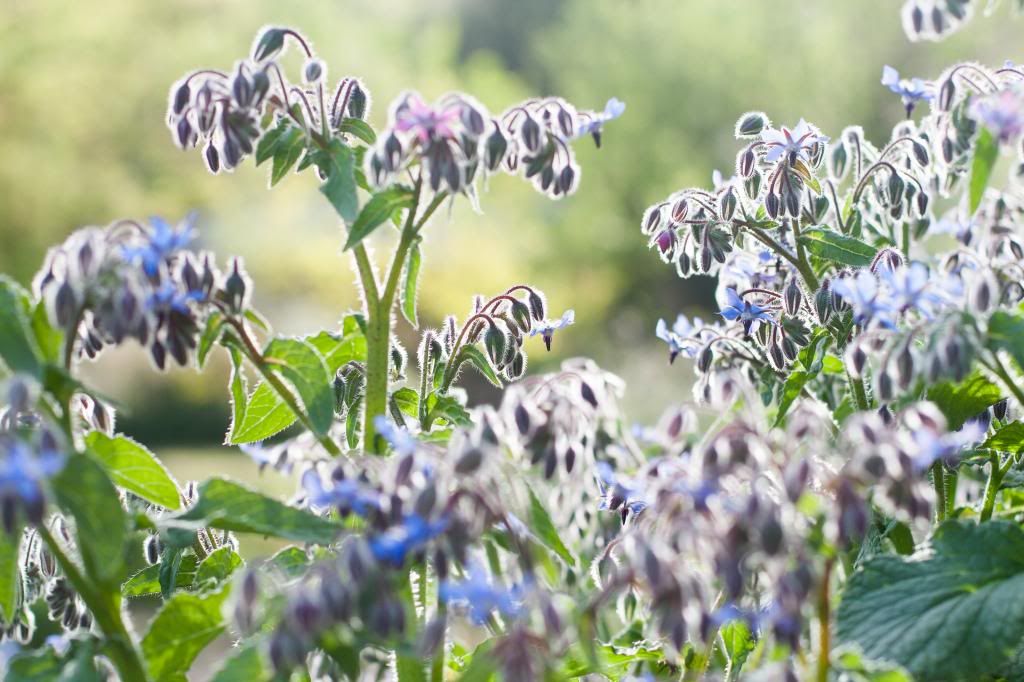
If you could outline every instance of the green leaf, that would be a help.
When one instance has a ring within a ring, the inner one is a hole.
[[[167,602],[154,618],[142,642],[142,649],[150,673],[156,682],[185,680],[184,676],[199,653],[226,629],[221,610],[230,588],[226,585],[216,591],[205,593],[178,592]]]
[[[195,578],[194,584],[198,587],[202,587],[205,582],[221,583],[243,563],[241,558],[231,547],[223,546],[210,553],[199,565]]]
[[[409,416],[414,418],[418,417],[419,397],[416,391],[408,387],[402,387],[393,392],[392,397],[401,412]]]
[[[119,585],[125,574],[125,545],[127,530],[127,519],[119,501],[117,490],[101,465],[90,457],[82,455],[70,455],[61,472],[54,477],[53,486],[59,506],[74,519],[77,533],[77,543],[87,573],[99,583],[112,589]]]
[[[55,328],[50,324],[48,312],[43,301],[39,301],[32,311],[30,323],[36,344],[40,351],[43,360],[52,364],[61,364],[65,335],[63,331]]]
[[[421,253],[418,240],[410,250],[405,269],[401,305],[401,309],[404,317],[414,328],[418,328],[417,309],[417,286],[421,263]]]
[[[285,578],[295,578],[304,575],[309,567],[311,562],[309,555],[304,549],[294,546],[290,546],[281,550],[275,554],[268,560],[267,564],[280,572]]]
[[[16,527],[11,535],[0,529],[0,621],[7,623],[13,622],[14,616],[20,601],[21,579],[18,559],[19,553],[19,547],[23,534],[21,528]]]
[[[869,265],[878,251],[873,247],[857,239],[833,231],[820,228],[811,228],[801,233],[799,241],[808,251],[816,256],[842,264],[857,267]]]
[[[575,558],[562,541],[547,511],[532,489],[529,489],[530,502],[529,517],[529,526],[540,542],[550,549],[570,566],[575,566],[576,562]]]
[[[54,647],[44,646],[38,649],[24,649],[10,660],[6,671],[0,669],[0,673],[6,673],[3,678],[5,682],[101,682],[107,679],[105,675],[101,675],[96,667],[95,639],[71,638],[69,642],[70,648],[66,655],[60,657]]]
[[[271,340],[264,351],[264,357],[273,370],[281,373],[295,389],[301,399],[314,430],[319,435],[325,434],[333,422],[335,410],[335,398],[333,388],[333,375],[328,369],[321,354],[308,342],[295,338],[277,338]]]
[[[982,374],[975,372],[960,383],[944,382],[929,387],[926,398],[935,403],[946,417],[947,427],[951,430],[959,429],[966,420],[976,416],[981,412],[1001,399],[1002,395],[1000,388],[986,379]]]
[[[228,439],[228,444],[241,444],[261,441],[278,433],[293,424],[297,418],[272,387],[265,383],[260,383],[248,399],[244,399],[244,384],[241,388],[241,401],[236,394],[233,403],[236,407]],[[325,392],[329,393],[331,418],[333,420],[334,408],[333,377],[339,368],[350,361],[366,359],[366,339],[356,328],[349,328],[343,337],[324,332],[302,339],[322,356],[329,379],[325,383]],[[240,376],[237,383],[233,374],[232,383],[233,396],[239,388]],[[240,413],[237,409],[239,402],[245,407]]]
[[[998,157],[998,141],[987,128],[982,128],[976,140],[974,156],[971,168],[969,186],[969,211],[972,216],[979,207],[990,179],[992,172]]]
[[[123,597],[131,598],[161,594],[160,573],[162,564],[158,563],[147,567],[135,574],[121,586],[121,593]],[[191,587],[195,579],[197,566],[197,557],[190,553],[181,556],[179,566],[176,574],[175,589],[187,588]]]
[[[398,682],[427,682],[427,677],[424,663],[420,660],[411,656],[398,654],[396,657],[396,672]]]
[[[396,185],[375,193],[363,207],[355,221],[349,228],[344,250],[349,250],[368,236],[378,227],[387,221],[397,210],[410,208],[412,204],[412,193],[410,189],[400,185]]]
[[[203,483],[199,489],[199,498],[195,505],[188,510],[164,521],[163,525],[168,528],[195,529],[206,527],[278,537],[298,542],[327,544],[335,540],[343,526],[304,510],[291,507],[237,483],[221,478],[213,478]]]
[[[220,337],[225,323],[223,314],[219,311],[213,311],[207,318],[198,343],[196,358],[197,360],[197,367],[201,369],[204,365],[209,354]]]
[[[349,224],[356,220],[358,213],[358,204],[357,189],[354,170],[354,156],[352,150],[334,138],[330,144],[329,152],[321,161],[320,169],[327,175],[327,181],[321,186],[320,190],[333,206],[340,217]]]
[[[287,119],[281,119],[277,126],[267,132],[260,138],[255,151],[255,163],[258,166],[274,156],[282,139],[287,139],[286,133],[294,132],[298,132]]]
[[[112,437],[98,431],[93,431],[87,435],[85,440],[88,451],[102,463],[114,484],[127,490],[148,501],[170,510],[177,510],[180,506],[180,498],[177,485],[167,470],[154,454],[135,441],[123,435]]]
[[[346,134],[351,134],[363,141],[368,145],[373,145],[376,141],[376,134],[372,127],[364,121],[360,119],[345,117],[338,127],[338,132]]]
[[[282,134],[275,145],[270,183],[271,188],[284,178],[301,156],[306,147],[305,135],[299,130],[294,128]]]
[[[226,659],[224,663],[211,680],[211,682],[260,682],[270,680],[271,678],[264,665],[259,649],[253,645],[248,645],[236,650],[234,654]]]
[[[845,589],[837,614],[839,642],[858,645],[867,658],[903,665],[917,680],[975,680],[995,671],[1012,655],[1024,632],[1024,532],[1013,523],[993,520],[982,524],[957,520],[944,523],[936,530],[927,547],[908,559],[884,553],[872,557],[851,577]]]
[[[1024,423],[1019,421],[1015,421],[1004,425],[987,439],[980,447],[984,449],[990,449],[1015,454],[1019,453],[1024,447]]]
[[[491,366],[488,360],[482,351],[474,345],[464,345],[459,353],[463,357],[459,362],[467,360],[491,383],[499,388],[503,387],[503,383]]]
[[[4,275],[0,275],[0,358],[10,371],[29,374],[38,378],[41,374],[40,351],[36,346],[30,325],[31,305],[28,293],[15,282]]]
[[[469,414],[465,407],[454,397],[450,395],[439,396],[436,394],[431,394],[428,400],[428,424],[440,418],[444,419],[456,426],[469,426],[472,422]]]
[[[1002,350],[1008,352],[1020,368],[1024,370],[1024,317],[1018,312],[1013,313],[999,310],[993,313],[989,319],[987,340],[987,344],[990,349],[996,351]]]
[[[751,651],[754,649],[756,642],[746,622],[742,620],[732,620],[721,627],[719,631],[724,647],[724,651],[729,663],[729,678],[738,680],[738,673],[742,667]]]

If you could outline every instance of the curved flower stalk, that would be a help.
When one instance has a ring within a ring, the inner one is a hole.
[[[258,35],[250,58],[239,62],[231,72],[203,69],[190,74],[171,87],[168,124],[179,147],[202,146],[211,172],[233,169],[246,156],[254,153],[257,164],[272,160],[271,186],[281,180],[294,167],[297,172],[314,165],[323,184],[321,190],[349,227],[345,248],[353,253],[360,279],[367,350],[360,407],[363,414],[362,443],[367,450],[381,452],[385,444],[375,436],[375,419],[388,411],[389,376],[402,374],[391,362],[392,314],[401,284],[404,315],[416,324],[416,288],[423,229],[439,205],[462,194],[476,204],[478,177],[493,172],[523,173],[544,194],[557,199],[575,192],[581,175],[571,146],[576,138],[589,134],[599,143],[603,125],[623,112],[624,105],[613,99],[603,112],[580,111],[560,98],[528,100],[494,119],[472,96],[452,92],[431,105],[417,92],[404,92],[391,104],[387,127],[378,135],[366,121],[369,110],[369,92],[358,78],[344,77],[330,90],[326,69],[305,37],[290,28],[269,27]],[[371,232],[393,220],[400,237],[387,271],[377,274],[362,242]],[[278,60],[288,45],[296,44],[306,59],[301,84],[288,82]],[[359,198],[358,187],[371,194],[365,202]]]

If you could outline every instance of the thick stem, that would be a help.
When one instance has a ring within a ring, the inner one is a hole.
[[[993,512],[997,494],[1008,467],[1004,468],[1000,466],[1000,459],[998,454],[994,453],[990,455],[990,469],[984,493],[983,504],[979,519],[981,523],[991,519]]]
[[[943,465],[941,461],[936,461],[931,468],[933,485],[936,496],[936,522],[940,523],[946,519],[946,510],[947,512],[946,500],[945,479],[943,469]]]
[[[830,589],[831,575],[834,559],[830,558],[826,560],[820,588],[818,603],[818,621],[819,619],[817,674],[817,682],[828,682],[828,675],[830,668],[831,636],[830,621],[831,617],[830,596]]]
[[[865,411],[871,408],[868,400],[862,376],[855,377],[847,371],[847,378],[856,406],[859,411]]]
[[[92,614],[98,627],[102,630],[108,641],[107,651],[122,680],[137,680],[144,682],[149,679],[148,673],[129,632],[121,619],[118,604],[108,600],[101,591],[94,591],[92,583],[81,572],[65,553],[63,549],[44,524],[40,523],[36,527],[36,531],[56,559],[66,577]]]

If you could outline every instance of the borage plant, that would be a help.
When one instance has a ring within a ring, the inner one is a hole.
[[[222,633],[235,644],[214,679],[573,679],[1011,679],[1022,677],[1023,426],[1024,250],[1021,234],[1024,114],[1024,70],[959,64],[931,82],[884,69],[881,83],[900,96],[908,116],[879,147],[853,126],[830,139],[813,125],[773,126],[761,112],[739,118],[736,176],[677,192],[649,208],[640,224],[652,248],[681,275],[717,276],[720,311],[714,323],[684,316],[655,328],[672,361],[684,355],[697,370],[693,397],[716,415],[709,424],[688,407],[669,407],[655,427],[627,427],[621,380],[584,360],[570,360],[552,374],[525,377],[524,337],[551,335],[573,321],[571,310],[550,320],[543,294],[526,284],[474,301],[467,317],[424,332],[416,356],[419,384],[404,387],[407,355],[391,334],[395,300],[413,325],[421,233],[436,210],[461,194],[475,202],[479,174],[520,171],[553,198],[572,192],[579,178],[570,143],[622,113],[615,99],[601,112],[579,112],[559,99],[531,100],[493,119],[470,97],[453,94],[430,106],[414,93],[400,96],[379,136],[365,121],[369,99],[364,84],[347,77],[328,90],[324,67],[298,33],[271,27],[231,72],[197,71],[171,88],[170,125],[181,146],[200,146],[211,171],[231,170],[248,154],[272,165],[271,185],[293,170],[312,169],[345,224],[365,306],[334,329],[300,338],[275,337],[250,303],[251,283],[241,262],[191,250],[193,224],[127,221],[78,231],[50,252],[30,291],[0,281],[0,357],[6,370],[0,437],[0,600],[7,679],[183,680],[199,653]],[[239,444],[259,465],[297,474],[295,498],[282,502],[223,478],[179,485],[144,446],[116,432],[113,407],[74,376],[78,362],[130,338],[147,348],[156,364],[201,365],[218,345],[232,358],[230,444]],[[467,363],[506,388],[498,405],[469,409],[455,382]],[[235,533],[273,536],[293,543],[263,562],[243,562]],[[374,272],[365,237],[392,223],[399,241],[386,273]],[[163,603],[140,638],[122,604],[144,595]],[[276,58],[293,41],[306,57],[302,84],[289,85]],[[1013,158],[1006,189],[993,188],[1000,159]]]

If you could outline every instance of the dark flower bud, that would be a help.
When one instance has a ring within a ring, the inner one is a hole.
[[[895,388],[892,375],[888,370],[884,370],[878,374],[876,383],[877,393],[878,400],[889,402],[895,397]]]
[[[585,381],[581,380],[580,385],[580,393],[582,398],[594,408],[598,408],[598,401],[595,393],[591,386]]]
[[[890,172],[887,184],[887,192],[890,203],[895,204],[900,204],[906,184],[899,174],[895,172]]]
[[[719,211],[720,215],[723,220],[730,220],[735,212],[737,205],[737,197],[731,185],[721,196],[719,202]]]
[[[304,70],[304,78],[307,83],[313,84],[319,82],[323,76],[324,72],[323,62],[318,59],[309,59],[305,65]]]
[[[191,91],[187,82],[183,82],[175,91],[173,98],[172,110],[175,115],[180,115],[188,104],[191,96]]]
[[[798,315],[803,302],[803,294],[795,276],[791,276],[783,292],[784,309],[787,314],[793,316]]]
[[[230,134],[226,134],[222,147],[224,168],[229,170],[235,168],[240,161],[243,153],[236,137]]]
[[[525,148],[528,152],[535,153],[540,149],[541,143],[540,137],[541,133],[540,125],[528,114],[526,114],[520,126],[519,134]]]
[[[243,72],[240,66],[232,81],[232,97],[240,107],[248,107],[252,99],[254,91],[252,84]]]
[[[276,629],[269,642],[268,651],[271,664],[276,672],[287,677],[294,667],[299,664],[305,654],[304,647],[288,628],[281,626]]]
[[[161,549],[161,544],[157,535],[151,534],[146,537],[143,544],[144,556],[149,565],[153,565],[158,563],[160,559]]]
[[[654,233],[661,224],[661,206],[656,206],[648,209],[643,221],[643,233],[649,235]],[[673,221],[678,209],[684,218],[686,211],[686,207],[685,200],[680,200],[673,208]]]
[[[576,459],[576,451],[574,447],[570,445],[566,450],[563,457],[565,469],[566,473],[572,473]]]
[[[264,61],[273,57],[282,49],[286,35],[284,30],[277,28],[267,28],[260,36],[253,49],[253,59],[258,62]]]
[[[563,194],[569,194],[573,190],[576,177],[576,170],[570,165],[565,165],[559,174],[557,182],[557,191]]]
[[[528,296],[528,302],[531,313],[536,321],[540,321],[544,320],[546,310],[544,300],[542,296],[534,290],[530,290]]]
[[[920,166],[927,166],[930,160],[928,151],[924,144],[916,140],[914,140],[912,144],[912,148],[915,159]]]
[[[242,312],[244,301],[247,291],[247,282],[241,271],[241,261],[237,258],[233,258],[231,265],[231,272],[224,284],[223,292],[225,301],[234,313]]]
[[[504,159],[508,148],[508,143],[499,126],[495,124],[493,132],[487,138],[485,149],[485,164],[489,171],[496,171]]]
[[[506,378],[510,381],[516,380],[523,376],[526,366],[526,356],[521,352],[516,352],[513,357],[510,363],[505,367],[504,371]]]
[[[671,210],[671,220],[676,223],[681,223],[686,219],[689,209],[689,202],[684,198],[680,198],[673,203]],[[657,219],[660,223],[660,209],[651,209],[652,214],[648,216],[648,220],[644,230],[651,233],[658,225],[651,225],[651,219]]]
[[[361,120],[366,117],[369,101],[367,93],[360,81],[355,80],[352,84],[350,89],[347,110],[348,117]]]
[[[698,356],[696,365],[698,372],[705,373],[709,370],[714,359],[714,353],[710,344],[703,346]]]
[[[483,457],[483,453],[478,447],[470,447],[463,453],[455,465],[455,472],[461,474],[470,474],[476,471],[482,462]]]
[[[57,291],[54,300],[54,316],[58,326],[66,330],[72,323],[72,321],[76,318],[78,306],[74,290],[68,282],[64,280]]]
[[[741,178],[747,179],[753,175],[756,163],[756,156],[753,151],[754,150],[747,148],[740,156],[737,165],[737,170]]]
[[[912,381],[914,376],[914,368],[915,364],[913,354],[909,344],[903,344],[895,359],[895,371],[897,384],[902,390],[906,390]]]
[[[956,94],[956,86],[952,77],[948,77],[942,84],[939,91],[938,104],[940,111],[947,112],[951,110],[953,105],[953,101]]]
[[[470,133],[475,136],[479,136],[484,132],[485,126],[484,118],[478,109],[472,106],[467,105],[462,108],[460,113],[460,117],[463,124]]]
[[[545,452],[544,473],[544,478],[549,481],[553,476],[557,468],[558,460],[557,454],[553,447],[549,447]]]
[[[848,157],[845,144],[841,142],[833,148],[829,158],[829,174],[836,179],[842,179],[846,170]]]
[[[220,166],[219,152],[211,140],[207,145],[204,151],[204,157],[207,167],[210,172],[215,174],[219,172]]]
[[[929,202],[929,198],[927,194],[923,192],[921,192],[916,195],[916,207],[919,215],[923,216],[926,214]]]
[[[761,112],[751,112],[742,116],[738,121],[736,126],[735,133],[737,138],[748,138],[760,135],[769,124],[769,120],[765,114]]]
[[[852,377],[855,379],[859,378],[862,374],[868,358],[867,355],[860,345],[855,343],[850,345],[847,349],[845,354],[846,362],[846,366]]]
[[[504,355],[505,349],[508,341],[505,335],[499,328],[497,324],[491,322],[484,336],[484,344],[489,358],[494,365],[499,365]]]
[[[517,428],[521,435],[529,434],[531,422],[529,411],[521,403],[516,405],[514,412],[514,416]]]
[[[950,164],[953,162],[955,152],[953,139],[946,135],[942,140],[941,145],[942,156],[945,163]]]
[[[765,208],[766,212],[770,218],[774,219],[778,217],[781,207],[781,202],[779,196],[774,193],[769,193],[765,199]]]
[[[800,212],[800,195],[794,191],[789,191],[784,194],[786,211],[789,215],[795,218],[799,216]]]
[[[759,195],[762,182],[762,177],[760,173],[756,172],[745,180],[743,184],[746,196],[751,199],[755,199]]]

